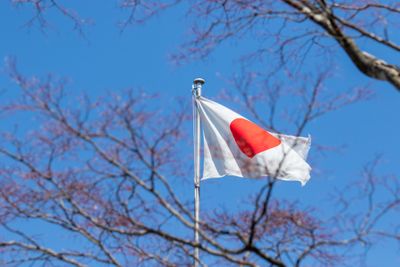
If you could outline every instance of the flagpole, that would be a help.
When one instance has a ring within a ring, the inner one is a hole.
[[[201,96],[201,92],[202,86],[205,82],[205,80],[201,78],[196,78],[193,82],[192,90],[193,96],[194,122],[193,120],[194,126],[194,194],[195,208],[194,213],[195,217],[194,234],[194,239],[196,246],[194,249],[194,266],[197,267],[199,266],[199,231],[200,209],[200,154],[201,132],[200,117],[198,111],[197,104],[194,98],[198,98]]]

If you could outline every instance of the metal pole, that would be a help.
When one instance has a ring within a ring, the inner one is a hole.
[[[201,92],[202,86],[205,82],[205,80],[201,78],[196,78],[193,82],[192,90],[193,96],[194,122],[194,193],[195,209],[194,213],[195,217],[194,234],[194,240],[196,245],[200,244],[199,243],[199,236],[200,204],[200,154],[201,132],[200,117],[198,112],[198,108],[195,99],[201,96]],[[196,246],[194,250],[194,266],[197,267],[199,266],[199,248]]]

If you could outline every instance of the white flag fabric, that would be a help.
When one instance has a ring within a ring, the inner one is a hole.
[[[299,181],[303,186],[309,180],[311,168],[306,161],[307,155],[310,148],[311,138],[299,137],[270,133],[242,116],[224,106],[203,97],[197,97],[196,101],[201,122],[203,127],[204,147],[203,175],[201,179],[216,178],[222,177],[228,175],[242,177],[254,178],[266,176],[283,180],[294,181]]]

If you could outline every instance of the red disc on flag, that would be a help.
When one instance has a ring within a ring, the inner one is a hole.
[[[252,122],[242,118],[239,118],[232,121],[230,125],[230,129],[234,137],[235,141],[242,152],[250,158],[252,158],[257,154],[277,146],[281,144],[280,140],[272,135],[268,132]]]

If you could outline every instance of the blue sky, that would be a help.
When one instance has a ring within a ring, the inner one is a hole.
[[[173,8],[141,25],[128,27],[122,34],[116,24],[127,15],[119,9],[113,1],[96,5],[94,0],[81,3],[73,1],[82,16],[92,18],[95,23],[86,27],[84,39],[74,30],[72,23],[58,14],[49,13],[51,27],[42,32],[37,26],[27,27],[23,25],[32,15],[29,9],[12,7],[8,1],[1,1],[0,6],[0,31],[2,35],[0,42],[0,58],[4,59],[9,56],[16,57],[20,70],[27,75],[43,76],[50,72],[56,75],[69,78],[71,82],[69,86],[72,95],[83,92],[95,97],[110,91],[120,92],[127,87],[141,88],[150,93],[160,93],[163,100],[170,105],[174,105],[173,97],[182,97],[190,102],[190,91],[193,78],[200,76],[207,80],[202,94],[213,99],[224,89],[229,91],[229,86],[221,76],[228,77],[241,69],[237,57],[255,44],[250,40],[241,42],[233,41],[225,43],[205,60],[190,62],[181,66],[176,66],[169,61],[168,55],[179,49],[179,44],[190,38],[188,34],[187,21],[195,18],[186,18],[184,7]],[[360,174],[362,166],[377,154],[383,154],[383,163],[380,168],[383,173],[393,173],[399,175],[400,123],[398,116],[400,109],[400,95],[390,86],[384,83],[372,81],[360,74],[343,54],[338,53],[337,73],[329,80],[327,87],[331,90],[342,90],[350,85],[370,83],[374,96],[371,100],[349,106],[313,121],[305,131],[313,136],[313,141],[326,146],[345,146],[340,152],[330,152],[323,156],[311,153],[311,159],[314,169],[310,183],[302,189],[298,183],[281,183],[276,192],[277,196],[282,199],[298,200],[301,205],[306,206],[327,198],[332,188],[343,186]],[[219,179],[202,183],[202,208],[209,209],[242,205],[242,200],[259,186],[261,182],[234,178]],[[372,250],[367,261],[369,266],[399,266],[400,260],[397,247],[390,244]],[[6,89],[6,96],[11,96],[15,87],[3,72],[0,75],[0,89]],[[391,58],[391,54],[373,47],[373,51],[379,53],[387,58]],[[322,212],[330,212],[330,204],[321,204]],[[236,111],[241,111],[231,103],[224,103]],[[192,173],[188,173],[188,180],[192,181]],[[175,108],[164,104],[163,109]],[[162,103],[150,103],[157,106]]]

